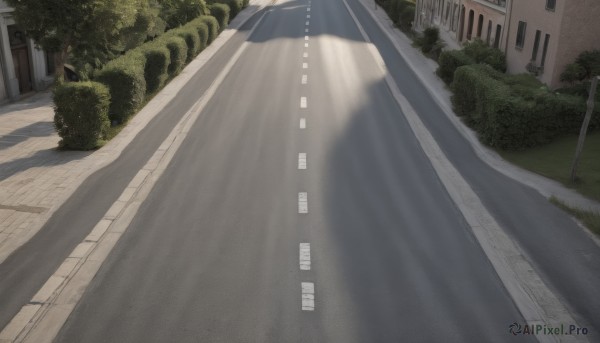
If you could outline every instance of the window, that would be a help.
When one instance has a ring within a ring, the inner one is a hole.
[[[484,19],[483,15],[480,14],[478,20],[477,33],[477,37],[480,38],[481,38],[483,25]]]
[[[541,32],[540,30],[536,30],[536,32],[532,54],[531,61],[536,61],[538,52],[541,34]]]
[[[516,47],[520,49],[522,49],[524,45],[526,32],[526,26],[527,26],[526,22],[519,21],[517,34],[516,41]]]
[[[543,48],[542,59],[540,65],[542,68],[545,64],[545,60],[549,43],[550,35],[548,34],[546,34]]]
[[[546,0],[546,9],[552,11],[554,11],[556,6],[556,0]]]
[[[501,37],[502,30],[502,26],[498,24],[496,27],[496,32],[494,42],[494,48],[499,48],[500,41]]]
[[[489,46],[491,39],[492,25],[492,21],[490,20],[489,19],[488,26],[487,35],[486,40],[486,42]]]

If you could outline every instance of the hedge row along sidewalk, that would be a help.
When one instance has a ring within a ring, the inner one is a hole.
[[[502,159],[497,152],[481,144],[472,130],[465,126],[452,110],[451,98],[452,94],[444,83],[436,74],[438,64],[434,61],[423,57],[422,53],[412,46],[412,40],[400,31],[394,28],[393,23],[383,10],[373,10],[373,2],[369,0],[358,0],[395,47],[398,52],[415,73],[451,122],[473,147],[477,155],[490,166],[504,174],[518,181],[535,189],[547,198],[553,196],[565,203],[578,208],[600,212],[600,203],[587,198],[557,182],[520,168]]]
[[[96,72],[93,81],[71,84],[62,84],[56,87],[54,101],[56,108],[55,123],[59,136],[63,138],[59,144],[61,148],[76,150],[89,150],[102,146],[110,137],[109,126],[124,125],[144,104],[149,99],[181,71],[183,67],[209,46],[229,23],[230,18],[234,17],[242,10],[244,3],[239,0],[231,0],[226,4],[216,3],[208,7],[216,16],[202,15],[182,26],[168,31],[155,39],[131,50],[106,64],[102,69]],[[235,10],[230,13],[230,6]],[[95,106],[87,106],[90,102]]]
[[[270,4],[273,0],[252,0],[251,6],[242,11],[210,46],[192,62],[142,109],[115,138],[96,151],[57,151],[56,146],[60,139],[53,128],[53,111],[52,96],[50,92],[39,93],[21,102],[0,107],[0,263],[4,261],[13,251],[33,237],[52,215],[83,182],[88,176],[115,160],[127,146],[204,65],[235,33],[252,15]]]

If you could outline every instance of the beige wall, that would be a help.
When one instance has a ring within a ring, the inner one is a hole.
[[[565,0],[556,0],[556,9],[553,11],[545,10],[546,0],[529,0],[527,1],[514,1],[510,23],[510,28],[506,51],[508,72],[512,74],[523,73],[528,72],[527,66],[531,61],[535,38],[536,30],[541,30],[541,36],[538,51],[537,58],[534,64],[540,67],[543,51],[544,41],[546,33],[550,35],[549,43],[543,72],[537,77],[543,82],[549,85],[552,83],[552,77],[555,73],[556,57],[558,49],[559,34],[561,30],[562,23],[561,18],[564,12],[565,6]],[[523,48],[517,48],[516,43],[518,28],[520,20],[527,23]]]
[[[485,42],[487,39],[488,27],[490,20],[492,21],[490,40],[490,45],[493,46],[495,41],[498,40],[498,47],[503,50],[504,46],[504,41],[505,37],[504,30],[506,14],[507,9],[500,6],[496,6],[487,2],[484,0],[464,0],[462,3],[465,9],[463,24],[463,33],[461,42],[463,43],[476,38],[481,38]],[[472,34],[470,40],[468,36],[469,18],[469,14],[471,10],[474,12],[472,28]],[[483,15],[483,23],[480,37],[477,34],[480,15]],[[496,29],[497,25],[501,25],[500,35],[496,37]]]
[[[552,77],[551,85],[556,85],[560,84],[560,75],[564,70],[565,66],[573,62],[582,51],[600,49],[600,0],[585,0],[571,1],[566,2],[562,23],[560,35],[558,39],[558,45],[557,54],[555,59],[556,63],[555,72]]]
[[[596,49],[600,49],[600,0],[557,0],[555,11],[545,10],[546,0],[529,0],[527,1],[515,1],[511,18],[509,38],[507,49],[508,73],[522,73],[527,72],[527,66],[530,62],[535,65],[540,66],[543,52],[544,39],[546,34],[550,35],[549,44],[543,71],[537,78],[552,88],[561,87],[560,76],[567,64],[572,63],[582,51]],[[527,23],[525,42],[523,49],[519,49],[515,47],[519,20]],[[536,61],[531,61],[536,31],[541,30],[541,37]]]

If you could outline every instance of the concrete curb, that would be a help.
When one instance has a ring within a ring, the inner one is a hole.
[[[384,33],[410,68],[416,71],[424,70],[429,75],[433,75],[433,78],[426,78],[423,73],[414,73],[426,88],[439,106],[459,132],[464,136],[473,148],[478,157],[493,168],[505,175],[536,190],[547,198],[553,196],[571,206],[586,210],[600,212],[600,203],[584,196],[570,189],[555,181],[521,168],[506,161],[494,151],[480,143],[475,132],[464,125],[453,111],[450,100],[451,94],[443,83],[435,74],[435,67],[431,68],[435,63],[426,63],[427,67],[418,66],[412,58],[399,43],[399,34],[405,35],[394,28],[392,23],[387,16],[380,18],[374,12],[372,8],[366,4],[364,0],[358,0]],[[384,26],[381,19],[389,21],[389,27]],[[419,53],[421,61],[425,58]],[[409,44],[409,49],[415,49]]]

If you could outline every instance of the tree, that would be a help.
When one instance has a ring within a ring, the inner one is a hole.
[[[166,22],[169,29],[175,28],[185,24],[193,19],[203,15],[210,14],[204,0],[159,0],[160,5],[162,6],[161,15],[162,19]]]
[[[60,82],[64,77],[64,66],[70,50],[85,45],[107,46],[116,39],[123,28],[133,25],[140,2],[145,0],[5,0],[14,10],[14,16],[19,26],[25,31],[26,35],[34,40],[38,46],[46,51],[55,53],[55,60],[56,80]]]

